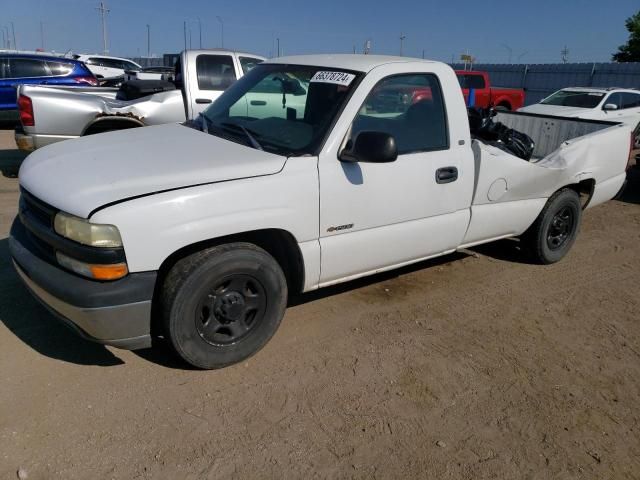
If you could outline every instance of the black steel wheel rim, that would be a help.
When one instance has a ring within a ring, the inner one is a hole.
[[[251,275],[241,274],[235,274],[226,277],[214,283],[197,305],[195,313],[195,321],[196,329],[201,337],[207,342],[213,345],[220,346],[235,344],[243,339],[258,327],[265,315],[267,303],[265,290],[261,282]]]
[[[558,211],[554,216],[549,226],[547,236],[547,245],[552,250],[557,250],[563,247],[571,237],[572,235],[575,223],[575,215],[573,210],[570,206],[565,206]]]

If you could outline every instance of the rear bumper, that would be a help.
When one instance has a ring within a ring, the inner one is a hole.
[[[17,218],[13,225],[9,242],[9,246],[14,265],[19,275],[32,294],[61,320],[84,338],[100,343],[126,349],[139,349],[151,346],[151,337],[150,333],[152,297],[156,279],[156,272],[133,273],[120,280],[112,282],[98,282],[82,278],[45,261],[31,251],[28,235]]]
[[[50,144],[69,139],[78,138],[77,136],[46,135],[26,133],[22,127],[16,127],[14,135],[15,141],[19,149],[21,150],[30,152]]]

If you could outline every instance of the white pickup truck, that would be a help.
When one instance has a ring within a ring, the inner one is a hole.
[[[107,133],[53,145],[29,155],[20,169],[21,201],[9,242],[15,267],[29,289],[58,316],[84,336],[105,344],[131,349],[149,347],[153,338],[163,337],[186,362],[201,368],[215,368],[241,361],[259,350],[278,329],[290,296],[507,237],[519,237],[537,261],[550,264],[564,257],[576,239],[583,210],[611,199],[624,183],[631,136],[628,125],[501,112],[498,120],[532,137],[537,144],[530,162],[471,138],[466,106],[454,70],[439,62],[380,56],[320,55],[281,58],[260,64],[232,86],[194,122]],[[406,95],[414,87],[421,95]]]
[[[19,149],[31,151],[52,143],[103,132],[170,123],[176,123],[195,118],[227,88],[253,66],[265,59],[259,56],[235,51],[211,49],[207,50],[187,50],[182,53],[177,63],[173,82],[158,82],[148,81],[125,83],[120,89],[100,87],[66,87],[31,85],[20,85],[17,92],[21,125],[16,130],[15,139]],[[127,86],[135,84],[142,92],[130,96]]]

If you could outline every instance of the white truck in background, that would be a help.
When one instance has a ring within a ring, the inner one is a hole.
[[[103,87],[85,88],[22,85],[18,87],[18,102],[21,125],[16,129],[15,136],[16,143],[21,150],[30,151],[60,141],[103,132],[170,123],[176,123],[195,118],[227,88],[253,66],[265,59],[261,56],[226,50],[187,50],[182,53],[176,67],[174,82],[149,81],[127,82],[120,89]],[[140,92],[136,95],[127,95],[130,86],[135,84]]]
[[[238,362],[257,352],[276,332],[291,296],[504,238],[516,237],[538,263],[549,264],[564,258],[577,238],[583,211],[611,199],[622,186],[630,150],[631,127],[621,124],[500,112],[497,119],[536,141],[530,162],[471,137],[467,109],[454,70],[440,62],[368,55],[314,55],[274,59],[256,66],[192,122],[116,132],[57,144],[31,154],[20,167],[21,204],[8,243],[16,270],[34,295],[81,335],[98,342],[130,349],[150,347],[155,338],[164,338],[184,361],[200,368],[216,368]]]

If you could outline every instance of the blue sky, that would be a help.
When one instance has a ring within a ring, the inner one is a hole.
[[[333,52],[351,52],[354,46],[361,51],[365,41],[371,39],[373,53],[399,54],[401,33],[405,35],[404,55],[421,56],[448,61],[468,50],[482,63],[504,63],[511,56],[512,60],[530,63],[559,62],[563,46],[569,47],[569,61],[608,61],[611,55],[628,37],[623,21],[640,9],[639,0],[541,0],[535,1],[505,0],[397,0],[390,2],[355,0],[325,0],[316,2],[284,0],[259,1],[255,0],[218,1],[212,0],[104,0],[111,11],[107,17],[110,52],[115,55],[132,56],[147,54],[146,25],[151,24],[151,51],[157,54],[182,50],[184,46],[183,21],[187,20],[193,48],[199,47],[198,16],[202,25],[203,47],[219,47],[221,42],[221,25],[216,16],[223,19],[225,46],[269,56],[275,51],[275,38],[280,38],[281,50],[286,54]],[[102,50],[102,33],[96,0],[4,0],[1,10],[0,27],[14,23],[18,48],[33,49],[41,46],[40,22],[43,22],[46,50],[94,53]]]

